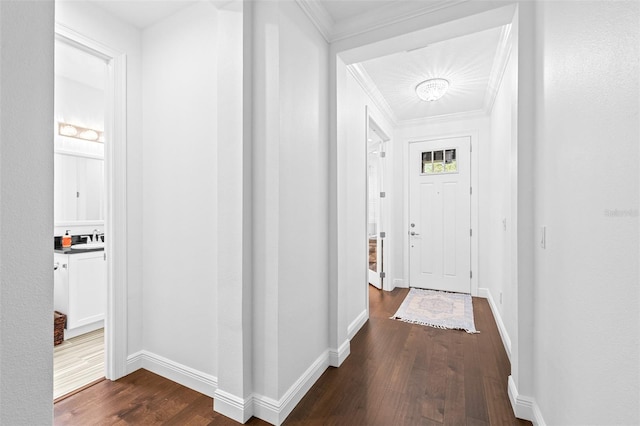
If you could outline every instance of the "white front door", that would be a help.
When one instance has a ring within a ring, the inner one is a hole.
[[[471,242],[470,209],[470,137],[460,137],[411,143],[409,151],[409,203],[410,287],[416,287],[455,292],[470,293],[470,246]]]

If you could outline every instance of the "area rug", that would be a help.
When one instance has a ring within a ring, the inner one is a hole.
[[[472,300],[471,296],[467,294],[455,293],[451,293],[439,291],[411,288],[409,292],[396,313],[390,318],[410,323],[419,324],[444,329],[455,329],[464,330],[468,333],[478,333],[474,324]]]

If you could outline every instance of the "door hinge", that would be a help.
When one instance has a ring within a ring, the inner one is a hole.
[[[470,195],[472,195],[472,187],[470,187]]]
[[[383,271],[384,272],[380,272],[380,278],[385,278],[386,276],[385,272]]]
[[[382,151],[381,153],[380,151],[380,156],[381,158],[385,158],[386,156],[386,152]]]
[[[380,192],[380,198],[384,198],[386,197],[386,193],[384,192]]]
[[[472,229],[470,229],[470,236],[472,236]]]
[[[385,238],[386,236],[386,232],[383,231],[379,233],[379,237],[381,238]]]
[[[470,279],[472,279],[472,271],[470,271]]]

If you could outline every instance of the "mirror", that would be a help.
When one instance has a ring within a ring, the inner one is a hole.
[[[96,158],[69,153],[60,153],[56,152],[54,156],[54,220],[56,224],[69,224],[75,222],[96,222],[104,220],[105,195],[104,180],[104,159]]]

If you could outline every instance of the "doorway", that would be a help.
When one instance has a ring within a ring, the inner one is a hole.
[[[385,276],[385,270],[384,265],[385,257],[384,242],[386,234],[385,227],[385,203],[386,197],[385,184],[386,154],[385,150],[388,138],[372,118],[368,117],[367,122],[366,142],[367,152],[367,175],[366,179],[367,185],[367,233],[368,283],[379,289],[383,289],[383,284]]]
[[[471,293],[471,168],[470,137],[461,137],[410,143],[409,154],[409,246],[410,286],[415,287],[454,292]]]
[[[71,60],[71,73],[85,85],[90,82],[81,80],[89,74],[75,71],[74,67],[81,67],[76,61],[90,62],[103,68],[102,80],[103,96],[99,102],[80,87],[73,99],[84,100],[92,97],[94,104],[93,109],[97,110],[99,104],[102,110],[102,128],[91,122],[82,107],[80,114],[66,113],[63,117],[57,114],[54,121],[72,125],[76,137],[87,131],[84,139],[69,137],[73,129],[57,125],[54,136],[63,141],[65,154],[77,154],[83,144],[86,151],[82,164],[100,162],[102,178],[96,178],[96,170],[91,171],[93,185],[82,184],[87,195],[86,199],[101,203],[98,208],[92,207],[92,211],[102,211],[102,217],[55,221],[54,234],[65,233],[70,226],[77,238],[71,244],[82,242],[82,236],[89,236],[92,243],[102,243],[101,251],[94,251],[73,255],[91,257],[92,263],[100,260],[104,269],[104,284],[99,284],[104,289],[103,310],[102,315],[88,315],[76,324],[80,327],[73,333],[68,333],[68,337],[93,331],[83,327],[93,328],[97,320],[103,320],[103,337],[92,336],[94,341],[104,342],[104,365],[101,369],[103,376],[112,381],[126,375],[127,356],[126,349],[127,335],[126,312],[127,306],[126,203],[126,56],[122,53],[83,35],[57,22],[55,26],[56,59],[59,47],[76,54],[76,59]],[[70,111],[79,109],[73,103],[66,108]]]

